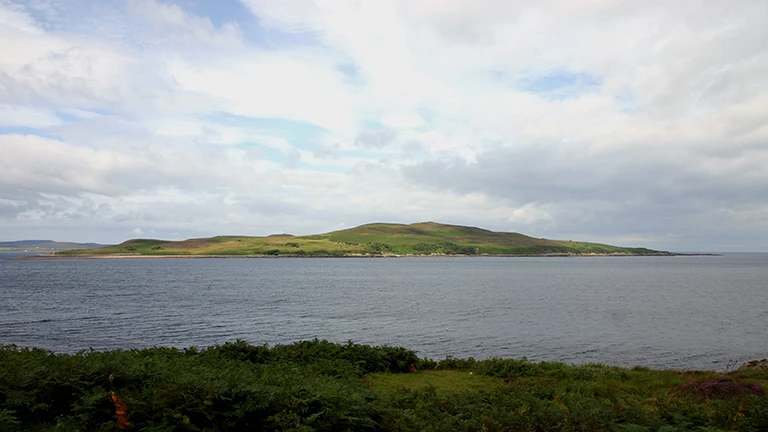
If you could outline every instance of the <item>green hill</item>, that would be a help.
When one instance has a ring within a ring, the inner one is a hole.
[[[101,255],[118,254],[141,255],[201,255],[330,256],[427,255],[435,254],[456,255],[548,255],[556,254],[573,255],[607,254],[626,255],[669,255],[669,253],[642,248],[629,248],[593,243],[533,238],[518,233],[494,232],[480,228],[425,222],[407,225],[378,223],[318,235],[298,236],[279,234],[264,237],[230,236],[172,241],[145,239],[130,240],[118,245],[82,251],[71,251],[59,253],[69,255]]]

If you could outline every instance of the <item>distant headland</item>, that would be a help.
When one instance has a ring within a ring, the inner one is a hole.
[[[52,240],[22,240],[18,241],[8,241],[0,242],[0,251],[27,252],[48,252],[91,249],[105,247],[105,244],[89,243],[59,242]]]

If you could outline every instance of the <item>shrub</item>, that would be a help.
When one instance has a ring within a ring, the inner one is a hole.
[[[364,251],[369,254],[381,254],[387,252],[391,252],[393,251],[391,246],[385,243],[379,242],[370,242],[365,245]]]
[[[679,385],[669,391],[671,395],[684,395],[695,396],[714,399],[719,399],[744,396],[749,395],[763,395],[763,389],[758,383],[743,383],[734,381],[729,378],[718,378],[720,379],[698,380],[690,381]]]
[[[277,346],[252,345],[240,340],[202,349],[151,348],[138,350],[84,351],[70,355],[13,346],[0,347],[0,431],[186,430],[217,431],[263,430],[328,431],[401,431],[422,430],[445,431],[521,430],[542,431],[729,431],[768,431],[768,402],[758,382],[736,382],[753,376],[698,373],[699,380],[678,384],[692,375],[639,368],[630,370],[599,365],[572,366],[559,363],[531,363],[524,359],[458,359],[450,356],[440,361],[418,358],[414,351],[398,347],[332,343],[318,339]],[[372,372],[409,372],[412,368],[462,371],[403,375],[381,374],[364,376]],[[423,386],[414,390],[403,387],[384,388],[375,381],[380,378]],[[432,385],[433,379],[445,379],[443,389]],[[482,388],[464,388],[463,383],[471,383]]]
[[[92,351],[69,355],[54,354],[46,351],[3,347],[0,355],[0,430],[42,430],[59,426],[66,430],[114,430],[118,404],[124,407],[129,430],[282,430],[286,429],[309,430],[372,430],[379,423],[383,410],[372,392],[353,371],[348,360],[322,360],[310,363],[273,362],[266,347],[253,347],[239,341],[200,351],[157,348],[141,350],[98,352]]]
[[[540,371],[537,364],[528,362],[525,358],[519,360],[513,359],[492,358],[478,363],[475,367],[475,371],[481,374],[485,375],[505,378],[509,377],[528,376]]]

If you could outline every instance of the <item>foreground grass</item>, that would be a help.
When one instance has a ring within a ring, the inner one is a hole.
[[[732,373],[661,371],[638,368],[629,369],[596,365],[571,366],[559,363],[531,363],[524,360],[504,359],[475,360],[448,358],[438,362],[417,357],[413,351],[401,348],[329,343],[317,340],[276,347],[254,346],[239,342],[202,349],[155,348],[142,350],[88,351],[72,355],[8,346],[0,348],[0,431],[140,431],[241,431],[246,430],[351,431],[524,431],[768,431],[768,399],[761,388],[768,384],[768,372],[759,370],[740,370]]]
[[[426,255],[435,254],[458,255],[498,254],[521,255],[564,254],[619,254],[642,255],[667,253],[641,248],[629,248],[593,243],[543,239],[531,237],[516,233],[494,232],[478,228],[426,222],[407,225],[397,224],[371,224],[324,234],[305,236],[295,236],[283,234],[264,237],[230,236],[173,241],[142,239],[130,240],[118,245],[84,251],[61,252],[60,255],[107,255],[112,254],[163,255],[221,255],[318,256],[383,255]]]
[[[473,392],[497,390],[503,388],[505,381],[492,377],[476,375],[472,372],[451,370],[427,370],[414,373],[403,373],[399,374],[387,373],[375,373],[367,376],[367,381],[374,390],[388,392],[403,390],[424,390],[433,387],[436,391],[445,393],[460,392]]]

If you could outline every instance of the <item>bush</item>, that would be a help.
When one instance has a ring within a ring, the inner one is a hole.
[[[452,242],[444,242],[432,244],[422,242],[415,245],[411,248],[417,253],[426,254],[438,253],[436,254],[447,254],[451,255],[455,254],[468,255],[473,255],[477,253],[477,249],[472,246],[460,246]]]
[[[441,360],[436,364],[435,369],[440,370],[467,370],[471,369],[476,365],[476,361],[474,358],[462,359],[453,357],[449,355],[445,359]]]
[[[768,401],[757,383],[745,379],[765,380],[751,372],[744,376],[700,372],[692,382],[689,374],[635,368],[631,370],[599,365],[572,366],[559,363],[532,363],[524,359],[458,359],[450,356],[440,361],[418,358],[413,351],[398,347],[338,344],[318,339],[286,345],[252,345],[240,340],[202,349],[153,348],[137,350],[85,351],[70,355],[13,346],[0,347],[0,432],[53,430],[72,431],[158,430],[189,431],[293,430],[298,431],[400,431],[423,430],[446,431],[521,430],[544,431],[709,431],[730,430],[755,432],[768,430]],[[424,384],[415,390],[403,386],[381,387],[375,381],[382,376],[389,380]],[[408,373],[414,366],[422,375],[367,374],[374,372]],[[451,387],[439,389],[428,380],[438,377]],[[423,373],[430,369],[461,372]],[[463,388],[466,383],[483,388]]]
[[[672,394],[679,394],[719,399],[751,395],[763,395],[763,389],[758,383],[746,383],[736,382],[729,378],[717,378],[719,379],[699,380],[691,381],[678,385],[669,392]]]
[[[371,254],[375,254],[390,253],[394,251],[391,246],[385,243],[379,242],[370,242],[365,245],[364,249],[365,253]]]
[[[537,364],[528,362],[526,359],[517,360],[513,359],[492,358],[478,363],[475,369],[478,373],[485,375],[504,378],[511,377],[528,376],[541,371]]]
[[[141,350],[98,352],[92,351],[69,355],[54,354],[46,351],[3,347],[0,355],[0,430],[38,430],[63,426],[69,430],[115,430],[115,414],[119,403],[125,405],[130,430],[150,429],[155,430],[283,430],[287,429],[306,430],[372,430],[381,419],[383,408],[375,402],[375,396],[354,371],[350,361],[317,358],[313,363],[275,362],[270,359],[291,358],[297,351],[277,347],[275,356],[267,347],[251,346],[239,341],[200,351],[157,348]],[[316,347],[325,344],[317,340]],[[300,351],[309,345],[301,344]]]

